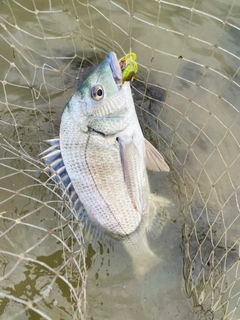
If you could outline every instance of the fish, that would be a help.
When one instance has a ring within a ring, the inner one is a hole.
[[[63,185],[64,192],[68,193],[72,204],[76,211],[85,212],[84,216],[106,233],[114,237],[127,237],[135,232],[139,227],[143,219],[148,215],[150,190],[147,174],[147,169],[155,171],[170,171],[169,167],[160,153],[150,142],[145,139],[138,120],[131,91],[130,80],[135,73],[127,74],[132,71],[125,70],[123,66],[128,66],[127,60],[132,54],[118,60],[115,52],[110,52],[107,56],[83,82],[72,96],[64,108],[61,119],[59,137],[48,141],[51,146],[40,154],[47,166],[47,170],[50,170],[54,181]]]

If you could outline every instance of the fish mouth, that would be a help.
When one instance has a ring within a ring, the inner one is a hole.
[[[107,57],[107,60],[111,69],[114,80],[118,86],[122,85],[122,70],[120,66],[120,64],[115,53],[114,52],[110,52]]]

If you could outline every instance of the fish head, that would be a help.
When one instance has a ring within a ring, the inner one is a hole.
[[[71,117],[75,124],[79,126],[82,131],[86,132],[91,130],[104,135],[113,135],[120,131],[124,130],[130,121],[130,116],[129,99],[133,99],[130,90],[125,90],[129,83],[122,84],[122,71],[118,60],[115,53],[111,52],[107,57],[88,77],[81,85],[69,101],[64,111]],[[64,113],[62,119],[64,118]]]

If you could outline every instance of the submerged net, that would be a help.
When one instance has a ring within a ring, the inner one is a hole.
[[[55,185],[50,178],[38,154],[47,148],[46,140],[58,136],[60,119],[63,108],[81,80],[102,60],[109,51],[115,51],[120,58],[131,48],[137,55],[140,68],[137,80],[133,82],[133,92],[139,119],[145,135],[165,156],[171,168],[170,175],[174,189],[180,200],[182,214],[184,218],[183,235],[183,275],[185,282],[186,296],[192,299],[195,315],[207,319],[240,319],[239,299],[240,295],[239,252],[239,202],[240,172],[239,145],[240,141],[238,96],[240,83],[239,77],[240,57],[238,41],[240,34],[240,7],[237,1],[231,0],[224,1],[176,0],[172,2],[164,1],[77,1],[73,0],[21,1],[2,1],[0,17],[0,186],[0,314],[2,319],[31,319],[85,319],[87,312],[87,257],[82,225],[68,200],[60,194],[61,185]]]

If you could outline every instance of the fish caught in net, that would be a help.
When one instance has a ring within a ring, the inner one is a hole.
[[[240,31],[240,6],[236,0],[215,1],[183,0],[142,2],[138,0],[127,1],[57,0],[42,1],[30,0],[24,1],[6,0],[1,3],[0,22],[0,245],[0,319],[7,319],[143,319],[209,319],[240,320],[239,227],[239,188],[240,184],[239,163],[239,82],[240,55],[238,42]],[[156,215],[148,223],[147,231],[142,233],[153,253],[153,257],[143,258],[149,262],[136,275],[134,271],[140,262],[137,257],[144,255],[138,238],[132,238],[130,246],[104,235],[86,222],[84,210],[65,191],[66,185],[54,178],[39,155],[49,147],[47,140],[54,142],[59,135],[61,115],[65,106],[82,81],[103,61],[109,52],[114,51],[118,57],[124,57],[130,49],[137,54],[138,72],[130,84],[138,118],[144,135],[164,156],[170,168],[170,174],[147,172]],[[138,247],[137,255],[131,257],[131,251]]]

